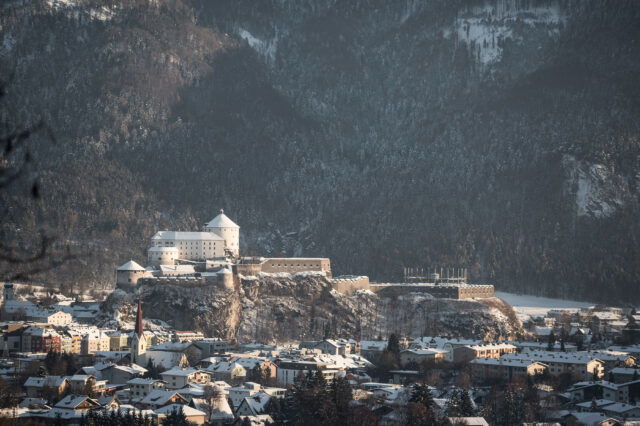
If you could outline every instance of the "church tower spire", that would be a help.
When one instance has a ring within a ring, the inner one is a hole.
[[[142,316],[142,310],[141,301],[139,298],[138,300],[136,318],[134,333],[132,337],[131,344],[131,363],[140,365],[144,363],[144,355],[146,352],[146,344],[147,342],[144,334]]]
[[[143,335],[144,331],[143,329],[141,301],[139,297],[138,299],[137,310],[136,319],[135,330],[134,330],[136,335]]]

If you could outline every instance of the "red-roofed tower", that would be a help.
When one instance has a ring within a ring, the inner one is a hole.
[[[138,300],[136,318],[134,333],[132,337],[131,344],[131,362],[139,365],[143,365],[145,360],[144,354],[146,353],[146,345],[147,341],[144,335],[142,311],[141,301],[139,298]]]

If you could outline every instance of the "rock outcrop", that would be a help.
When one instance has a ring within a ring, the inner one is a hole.
[[[257,277],[242,278],[237,281],[235,290],[223,290],[214,286],[200,287],[189,287],[174,285],[142,286],[135,295],[115,291],[105,303],[104,314],[106,321],[130,322],[133,314],[132,304],[136,297],[142,297],[146,316],[165,321],[177,329],[193,329],[202,331],[206,335],[244,342],[255,341],[280,343],[300,340],[344,336],[366,339],[384,338],[393,332],[408,336],[417,336],[434,334],[464,337],[480,336],[489,339],[513,336],[523,332],[509,305],[496,298],[475,301],[465,300],[435,299],[423,293],[393,298],[381,298],[369,291],[358,291],[354,296],[346,296],[333,290],[329,281],[324,276],[311,274],[262,274]]]

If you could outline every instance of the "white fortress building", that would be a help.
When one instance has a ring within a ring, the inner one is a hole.
[[[331,267],[330,260],[326,258],[281,258],[241,257],[239,247],[240,227],[220,210],[219,214],[203,226],[202,231],[159,231],[151,237],[150,246],[147,252],[147,266],[144,267],[132,260],[116,268],[116,283],[118,287],[127,290],[132,290],[139,284],[164,284],[203,285],[216,284],[228,289],[233,289],[236,275],[251,276],[263,273],[284,273],[317,272],[331,278]]]
[[[426,278],[424,268],[405,268],[405,283],[370,283],[367,276],[349,276],[333,277],[330,258],[320,258],[241,256],[239,248],[240,227],[220,210],[219,214],[203,226],[202,231],[160,231],[153,235],[147,254],[148,262],[146,268],[131,260],[116,269],[116,286],[126,291],[134,291],[138,285],[180,285],[186,288],[212,285],[231,291],[240,287],[243,278],[250,282],[263,274],[302,274],[306,277],[310,273],[324,276],[329,279],[334,290],[347,295],[353,295],[359,290],[368,290],[386,297],[395,297],[410,293],[423,292],[437,298],[465,299],[494,297],[494,286],[467,284],[466,268],[446,269],[446,276],[434,272]],[[5,299],[11,298],[12,289],[5,288]]]
[[[235,257],[239,255],[239,233],[240,227],[220,210],[220,214],[205,225],[203,232],[158,231],[151,239],[151,246],[148,250],[148,263],[155,266],[164,265],[172,265],[178,260],[197,261],[202,261],[216,259],[221,260],[230,256]]]

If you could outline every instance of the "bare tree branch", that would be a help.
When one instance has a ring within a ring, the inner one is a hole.
[[[69,246],[65,246],[62,253],[53,252],[54,237],[40,233],[40,240],[34,248],[22,248],[18,244],[8,245],[4,240],[0,240],[0,278],[7,281],[14,280],[28,280],[34,275],[45,272],[58,267],[71,260],[77,259],[81,256],[76,253],[72,253]],[[27,128],[12,131],[0,137],[0,191],[5,191],[18,182],[26,173],[32,160],[31,154],[28,143],[33,135],[41,133],[49,141],[55,144],[57,140],[51,128],[41,121]],[[38,183],[35,178],[31,183],[30,193],[26,196],[37,200],[40,196]],[[6,94],[5,85],[0,82],[0,99]]]

